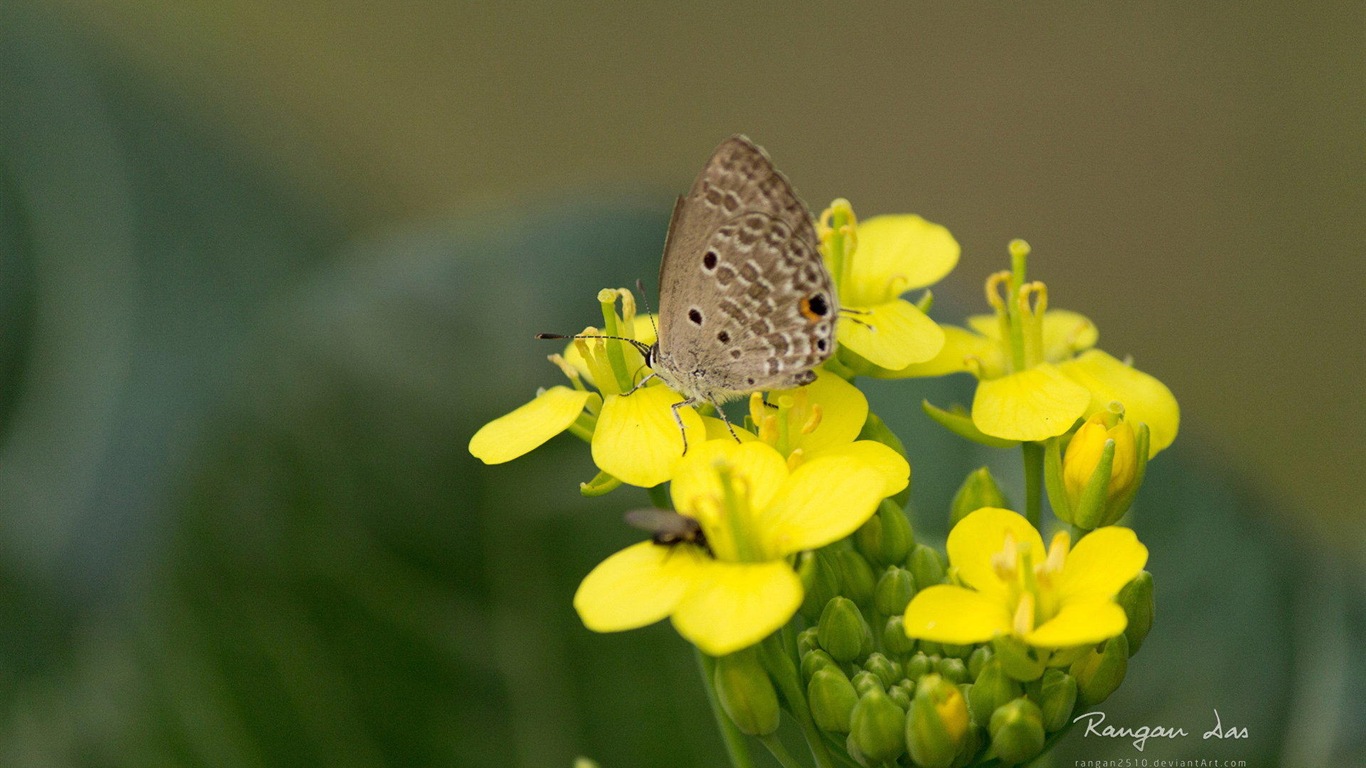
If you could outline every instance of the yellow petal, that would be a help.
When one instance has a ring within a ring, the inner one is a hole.
[[[544,391],[532,401],[485,425],[474,434],[469,443],[469,452],[487,464],[503,463],[528,453],[569,427],[582,411],[592,393],[576,390],[563,386],[557,386]]]
[[[708,416],[701,416],[704,425],[707,440],[727,440],[735,443],[738,436],[740,443],[758,439],[754,434],[733,423],[734,437],[724,422],[719,418]]]
[[[1058,577],[1056,591],[1064,603],[1074,600],[1107,600],[1113,598],[1123,586],[1136,577],[1147,563],[1148,551],[1131,529],[1108,525],[1085,536],[1071,550]]]
[[[836,374],[818,368],[816,381],[804,387],[809,403],[819,405],[821,409],[821,419],[813,432],[800,434],[801,424],[789,425],[794,437],[790,442],[792,448],[802,448],[807,454],[829,446],[849,443],[857,437],[867,419],[868,408],[867,399],[859,389]],[[798,390],[783,390],[770,393],[768,402],[777,404],[783,396],[793,396]]]
[[[1060,371],[1090,391],[1091,397],[1087,415],[1106,409],[1111,401],[1119,401],[1124,405],[1126,417],[1135,427],[1141,422],[1148,424],[1150,435],[1150,457],[1168,446],[1174,441],[1179,425],[1179,407],[1172,392],[1157,379],[1130,366],[1100,350],[1089,350],[1075,359],[1058,365]]]
[[[1091,399],[1091,393],[1083,386],[1065,376],[1050,364],[1042,364],[1027,370],[998,378],[979,382],[972,407],[972,421],[985,434],[1010,440],[1039,441],[1064,433],[1084,414]]]
[[[910,364],[932,360],[943,347],[945,335],[943,330],[915,306],[906,301],[899,299],[880,304],[854,307],[859,313],[842,317],[837,326],[838,341],[876,366],[891,370],[903,369]]]
[[[782,486],[766,509],[756,507],[759,517],[754,528],[763,538],[763,552],[772,558],[823,546],[851,534],[872,516],[883,496],[884,477],[876,470],[848,457],[816,458],[799,466]]]
[[[1066,604],[1055,616],[1024,636],[1025,643],[1046,648],[1058,648],[1097,643],[1120,634],[1127,625],[1127,618],[1122,608],[1108,600]]]
[[[803,593],[800,579],[785,562],[752,563],[729,563],[708,559],[698,571],[692,585],[673,613],[673,623],[679,633],[708,655],[722,656],[755,644],[787,623],[801,604]]]
[[[1066,310],[1047,310],[1044,315],[1042,325],[1044,359],[1049,362],[1056,362],[1072,358],[1078,353],[1094,346],[1098,339],[1098,329],[1090,319],[1079,313]]]
[[[882,443],[871,440],[862,440],[842,445],[837,445],[807,454],[809,460],[826,457],[845,457],[853,459],[860,464],[874,469],[882,475],[883,483],[880,497],[885,498],[900,492],[909,484],[911,469],[907,460],[894,450]]]
[[[1010,632],[1011,615],[1005,603],[974,591],[951,585],[933,585],[917,593],[908,606],[904,618],[904,628],[909,637],[959,645],[985,642],[996,635]]]
[[[985,507],[967,515],[951,530],[946,545],[950,563],[957,569],[960,580],[983,593],[1003,593],[1003,584],[994,567],[993,560],[1005,547],[1008,534],[1018,551],[1028,551],[1033,563],[1042,563],[1046,553],[1040,534],[1022,515],[1007,509],[991,507]]]
[[[876,371],[871,374],[878,378],[901,378],[941,376],[954,373],[984,371],[986,376],[998,376],[1004,369],[1004,357],[999,342],[965,329],[952,326],[941,326],[946,341],[934,358],[924,362],[913,363],[901,369]]]
[[[723,527],[716,518],[724,493],[717,470],[717,463],[728,466],[734,491],[745,495],[751,508],[760,509],[765,507],[788,476],[786,461],[771,445],[757,441],[737,444],[727,436],[723,439],[708,441],[690,449],[688,455],[677,466],[671,487],[671,494],[675,509],[700,521],[709,534]],[[730,557],[724,537],[718,536],[711,542],[720,557]]]
[[[592,455],[597,467],[628,484],[644,487],[657,485],[670,479],[674,465],[683,454],[683,437],[671,411],[671,405],[684,399],[665,386],[648,386],[628,396],[610,395],[605,399],[592,440]],[[690,447],[702,444],[705,439],[705,429],[700,418],[692,408],[681,408],[678,412],[683,421]]]
[[[586,627],[596,632],[612,632],[642,627],[660,620],[671,614],[696,578],[699,565],[710,560],[699,548],[690,545],[662,546],[646,541],[620,551],[603,561],[585,577],[574,596],[573,605]]]
[[[851,304],[876,304],[889,301],[912,289],[924,287],[939,281],[953,269],[960,255],[960,246],[947,229],[915,215],[876,216],[860,222],[857,229],[857,244],[848,285],[841,285],[841,299],[848,297]]]

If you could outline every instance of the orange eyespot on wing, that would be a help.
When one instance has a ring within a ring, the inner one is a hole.
[[[819,321],[829,313],[829,305],[824,295],[819,292],[810,296],[802,298],[799,303],[799,311],[808,321],[814,323]]]

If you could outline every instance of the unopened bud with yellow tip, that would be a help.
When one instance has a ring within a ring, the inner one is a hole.
[[[915,765],[925,768],[947,768],[952,764],[963,746],[969,730],[969,715],[967,703],[959,687],[937,675],[931,674],[922,678],[917,685],[905,726],[906,746]]]
[[[1113,410],[1098,412],[1085,421],[1068,443],[1065,454],[1060,456],[1057,440],[1050,442],[1045,471],[1050,501],[1059,519],[1089,531],[1116,523],[1128,509],[1144,478],[1149,450],[1149,436],[1146,424],[1139,424],[1137,429],[1123,417],[1122,407],[1116,404]]]

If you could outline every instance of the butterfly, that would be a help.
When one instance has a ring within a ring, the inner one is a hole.
[[[642,352],[652,373],[636,385],[637,389],[656,376],[684,398],[672,406],[674,420],[683,432],[681,408],[710,402],[735,436],[721,404],[754,391],[795,388],[815,381],[815,369],[833,354],[839,305],[833,281],[823,262],[812,214],[764,151],[743,135],[734,135],[719,144],[687,193],[676,201],[666,240],[660,270],[658,334],[653,346],[625,338]]]

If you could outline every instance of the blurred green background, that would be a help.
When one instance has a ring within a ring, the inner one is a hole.
[[[965,248],[959,268],[937,288],[936,318],[949,323],[981,308],[980,280],[1003,263],[1009,238],[1028,238],[1052,301],[1095,318],[1106,350],[1129,355],[1173,388],[1186,416],[1177,446],[1153,465],[1137,521],[1158,583],[1159,622],[1123,689],[1102,707],[1115,723],[1183,725],[1197,737],[1147,748],[1069,737],[1055,761],[1120,757],[1248,759],[1250,765],[1342,765],[1366,762],[1362,513],[1356,470],[1366,458],[1362,347],[1366,189],[1366,9],[1360,4],[1043,4],[764,6],[525,5],[13,0],[0,3],[0,766],[563,765],[583,753],[612,766],[719,765],[722,759],[686,646],[665,627],[603,637],[582,630],[568,603],[579,577],[634,536],[618,520],[641,496],[577,497],[592,466],[568,437],[517,463],[485,469],[464,451],[471,432],[557,378],[531,334],[591,323],[596,288],[652,280],[671,204],[721,137],[741,130],[766,147],[813,207],[846,195],[862,214],[911,210],[950,227]],[[932,541],[962,473],[987,462],[1018,487],[1013,457],[961,447],[918,417],[918,400],[968,397],[968,381],[871,384],[874,405],[911,445],[916,530]],[[1201,742],[1213,710],[1252,731],[1248,742]]]

